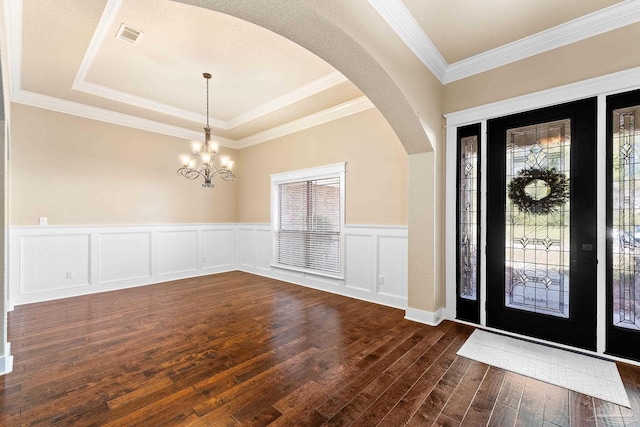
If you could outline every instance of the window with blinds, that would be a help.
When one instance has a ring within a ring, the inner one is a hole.
[[[272,176],[272,200],[274,239],[274,266],[342,278],[343,241],[342,234],[344,219],[344,164],[341,164]]]

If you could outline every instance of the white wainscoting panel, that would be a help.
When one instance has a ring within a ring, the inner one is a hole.
[[[272,233],[270,229],[265,230],[263,229],[257,229],[255,232],[255,268],[264,271],[270,271],[270,265],[272,262],[272,250],[273,246],[272,237]]]
[[[337,279],[273,267],[272,234],[269,224],[244,224],[207,224],[131,226],[70,226],[14,227],[10,229],[9,274],[9,306],[125,288],[227,271],[240,270],[338,294],[404,309],[407,303],[407,228],[400,226],[373,226],[347,225],[345,232],[345,279]]]
[[[346,277],[345,286],[348,288],[354,289],[370,293],[375,287],[375,282],[373,278],[374,271],[372,271],[373,262],[372,257],[372,247],[374,240],[374,235],[369,235],[351,234],[347,233],[345,236],[346,265],[345,272]]]
[[[130,233],[104,233],[99,235],[99,250],[98,258],[99,270],[98,279],[100,284],[151,277],[152,273],[151,268],[151,232],[132,232]]]
[[[24,260],[20,283],[20,293],[25,294],[32,294],[40,292],[49,292],[89,285],[90,271],[90,234],[74,234],[65,236],[58,235],[24,236],[20,239],[20,251]]]
[[[407,307],[407,243],[408,229],[403,226],[385,226],[347,225],[345,231],[345,280],[337,279],[273,267],[271,233],[270,224],[241,224],[239,228],[238,269],[244,271],[273,278],[284,281],[402,309]],[[377,286],[377,279],[381,274],[384,278],[384,285]]]
[[[226,267],[235,269],[235,231],[234,227],[217,230],[203,230],[201,236],[202,260],[202,265],[204,269],[222,268]]]
[[[238,269],[235,254],[237,224],[177,224],[171,225],[128,226],[65,226],[11,227],[9,238],[9,307],[16,305],[138,286]]]
[[[377,241],[378,246],[377,250],[378,258],[377,262],[378,268],[378,280],[377,292],[384,295],[407,298],[408,276],[408,242],[406,237],[398,235],[379,235]]]
[[[179,231],[161,231],[157,233],[157,248],[158,274],[162,275],[176,273],[184,273],[196,270],[198,265],[198,235],[196,230],[181,230]]]
[[[250,268],[255,268],[255,257],[256,253],[255,248],[255,230],[252,228],[246,228],[242,226],[239,229],[239,254],[238,264],[243,267]]]

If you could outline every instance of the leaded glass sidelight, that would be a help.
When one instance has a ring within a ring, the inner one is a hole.
[[[460,138],[459,155],[458,210],[458,249],[459,253],[458,260],[458,293],[460,298],[470,300],[477,300],[478,258],[478,140],[478,135]]]
[[[613,326],[631,329],[640,329],[640,163],[640,132],[636,126],[640,121],[640,106],[613,110],[612,166],[612,233],[613,237],[612,258]]]
[[[564,184],[568,188],[570,172],[570,119],[510,129],[507,132],[506,164],[505,243],[505,307],[564,318],[569,318],[570,262],[570,205],[568,197],[553,197],[559,193],[558,185]]]

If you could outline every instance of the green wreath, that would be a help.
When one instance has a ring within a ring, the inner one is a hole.
[[[548,214],[564,204],[569,199],[569,180],[564,174],[560,173],[554,168],[549,169],[531,168],[527,168],[520,171],[516,177],[512,179],[508,186],[508,196],[519,209],[520,211],[537,215],[544,214]],[[548,188],[547,194],[540,197],[533,197],[527,190],[527,186],[538,180],[543,181]]]

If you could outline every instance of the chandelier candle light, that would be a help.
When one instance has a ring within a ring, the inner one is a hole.
[[[215,141],[211,141],[211,129],[209,125],[209,81],[212,76],[210,73],[203,73],[203,76],[206,80],[207,96],[206,113],[205,139],[204,144],[197,141],[192,141],[192,154],[181,155],[182,167],[178,169],[177,174],[193,181],[199,177],[204,177],[203,187],[213,188],[214,185],[212,181],[215,176],[219,176],[223,181],[235,181],[236,178],[232,171],[233,163],[228,156],[220,156],[218,155],[219,147],[219,143]],[[220,163],[220,168],[216,163],[216,157],[219,157]]]

